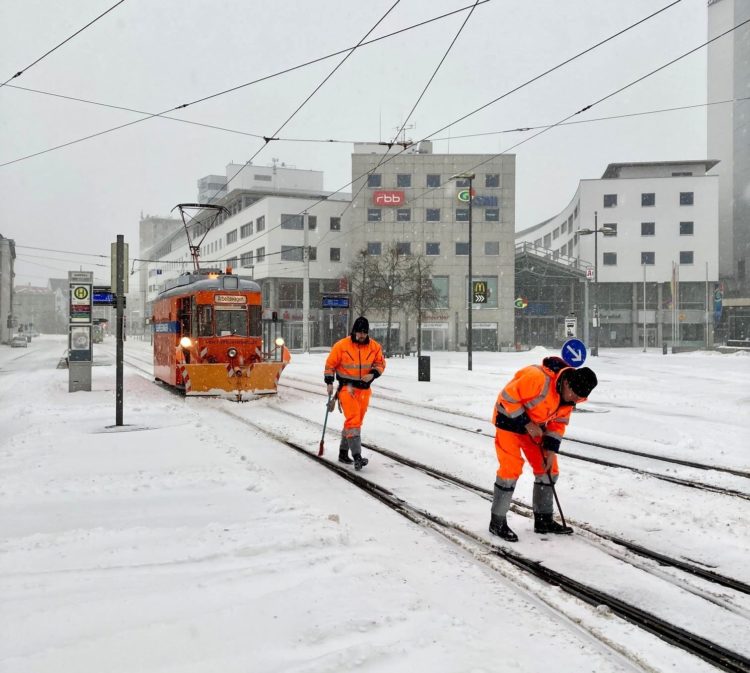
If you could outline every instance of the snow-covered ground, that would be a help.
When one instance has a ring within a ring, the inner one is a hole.
[[[709,671],[713,667],[606,613],[587,606],[497,561],[495,568],[433,532],[409,522],[330,471],[251,427],[254,422],[317,451],[324,409],[323,354],[294,354],[278,396],[241,404],[212,399],[184,399],[152,383],[142,371],[125,367],[124,427],[115,427],[114,341],[97,346],[92,392],[68,393],[68,370],[55,368],[66,345],[62,337],[41,336],[24,349],[0,348],[0,672],[5,673],[169,672],[488,671]],[[749,494],[750,479],[610,453],[571,440],[589,441],[743,471],[750,471],[750,356],[698,352],[664,356],[660,351],[604,350],[589,362],[601,384],[574,415],[561,451],[640,466],[642,473],[562,457],[558,492],[566,516],[578,529],[572,538],[541,540],[527,518],[511,512],[510,523],[522,539],[513,549],[625,596],[749,657],[750,598],[698,581],[685,591],[596,552],[584,527],[603,531],[750,583],[749,500],[669,483],[643,472],[697,480]],[[416,358],[390,359],[385,375],[376,381],[362,439],[491,489],[496,467],[489,418],[499,389],[519,367],[540,361],[549,351],[538,349],[524,353],[475,353],[470,373],[465,353],[431,353],[431,382],[418,382]],[[363,475],[406,499],[479,532],[486,531],[490,503],[466,492],[405,474],[381,454],[371,453]],[[342,418],[337,412],[329,420],[326,458],[335,459]],[[128,340],[125,357],[149,360],[149,344]],[[516,490],[516,499],[530,504],[531,480],[527,469]],[[698,600],[702,591],[712,595],[714,603]]]

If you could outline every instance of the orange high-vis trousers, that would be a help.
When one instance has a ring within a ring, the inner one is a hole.
[[[545,475],[541,447],[528,434],[519,434],[496,428],[495,447],[499,465],[496,475],[502,480],[517,480],[521,475],[524,463],[522,452],[531,467],[535,476]],[[559,475],[557,459],[555,454],[551,471],[552,475]]]
[[[345,385],[340,388],[338,399],[345,417],[344,429],[343,433],[346,438],[360,435],[360,431],[369,403],[371,395],[371,389],[363,389],[355,388]]]

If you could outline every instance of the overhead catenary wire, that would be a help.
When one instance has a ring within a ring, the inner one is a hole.
[[[476,6],[476,2],[475,5],[464,19],[456,34],[451,41],[413,105],[400,127],[395,134],[393,142],[397,141],[399,136],[407,126],[408,122],[429,88],[441,67],[442,66],[472,15]],[[343,215],[360,194],[367,183],[367,179],[363,179],[359,188],[350,201],[340,214]],[[390,143],[386,152],[372,169],[367,172],[368,178],[382,165],[393,143]]]
[[[156,117],[165,118],[190,124],[198,123],[167,116],[169,113],[195,105],[292,72],[350,51],[355,47],[349,47],[337,51],[230,88],[156,113],[143,112],[130,108],[103,103],[67,96],[13,86],[14,89],[29,90],[34,92],[116,109],[120,109],[146,115],[139,119],[84,136],[80,138],[1,163],[0,167],[7,166],[58,150],[147,121]],[[364,42],[359,46],[364,47],[414,29],[422,27],[431,23],[470,9],[474,5],[467,6],[448,12]],[[479,6],[492,0],[479,0]],[[263,138],[263,134],[247,134],[256,137]]]
[[[656,11],[586,48],[569,58],[533,77],[520,85],[467,114],[464,115],[457,120],[449,123],[421,139],[426,140],[486,107],[504,98],[590,52],[655,17],[678,4],[681,0],[676,0]],[[367,175],[367,171],[332,192],[318,199],[297,214],[302,215],[306,210],[310,210],[324,201],[328,200]],[[245,246],[254,242],[260,238],[261,234],[256,235],[240,244],[235,250],[241,251]],[[388,163],[403,153],[405,149],[387,158],[382,164]],[[277,228],[281,227],[281,223],[265,230],[264,235]],[[345,212],[348,206],[346,204],[341,212]]]
[[[277,135],[297,114],[313,97],[363,43],[370,34],[378,27],[400,2],[400,0],[396,0],[359,41],[356,45],[349,50],[346,54],[326,76],[269,137],[264,137],[264,143],[229,179],[220,187],[208,201],[210,204],[222,190],[244,170],[246,166],[251,165],[253,160],[262,152],[271,140],[274,140]]]
[[[74,33],[31,63],[17,72],[0,85],[0,89],[14,79],[20,77],[25,72],[71,40],[124,2],[126,0],[120,0],[111,7],[92,20]]]

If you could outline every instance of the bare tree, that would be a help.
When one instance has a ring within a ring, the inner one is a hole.
[[[369,255],[366,249],[361,249],[351,262],[345,275],[351,291],[353,313],[357,315],[366,315],[369,310],[373,308],[376,291],[373,281],[377,264],[375,258]]]
[[[432,279],[432,262],[421,255],[412,258],[408,274],[408,282],[411,288],[405,308],[415,311],[417,320],[417,355],[421,356],[421,329],[423,313],[439,306],[441,299],[441,293],[434,287]]]
[[[399,252],[398,246],[394,243],[386,249],[385,254],[378,258],[376,263],[373,267],[374,274],[372,278],[375,295],[373,307],[386,313],[386,319],[387,327],[385,345],[386,354],[391,352],[391,328],[394,311],[403,310],[408,304],[412,290],[410,269],[412,257]]]

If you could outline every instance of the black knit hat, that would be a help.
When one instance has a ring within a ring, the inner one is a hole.
[[[359,316],[354,322],[351,330],[352,335],[357,332],[369,333],[369,324],[368,320],[363,316]]]
[[[592,390],[597,386],[598,382],[596,375],[589,367],[583,367],[582,368],[574,369],[568,372],[566,378],[573,392],[580,397],[588,397]]]

